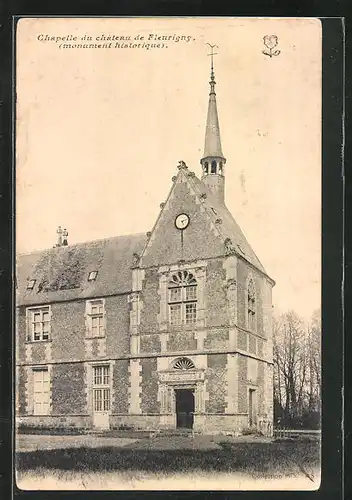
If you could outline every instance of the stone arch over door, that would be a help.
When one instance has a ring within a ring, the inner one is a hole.
[[[192,359],[188,357],[182,356],[183,357],[178,357],[171,361],[171,369],[179,371],[188,370],[192,370],[196,369],[196,368],[195,364]]]
[[[204,397],[205,391],[205,368],[196,368],[196,363],[191,357],[185,356],[178,356],[171,359],[169,363],[169,369],[158,372],[159,378],[159,390],[161,406],[161,413],[165,415],[168,414],[173,416],[173,425],[176,426],[176,407],[175,394],[177,390],[184,389],[189,389],[194,391],[195,405],[195,425],[197,422],[197,415],[204,413],[205,409]]]

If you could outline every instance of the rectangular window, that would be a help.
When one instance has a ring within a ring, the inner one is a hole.
[[[181,324],[181,304],[175,304],[169,306],[170,310],[170,321],[171,325],[177,325]]]
[[[186,324],[195,323],[196,321],[196,303],[186,303],[185,306],[185,320]]]
[[[95,337],[101,337],[105,336],[105,311],[103,298],[98,300],[88,301],[86,305],[87,325],[87,332],[88,336]]]
[[[29,309],[27,311],[27,336],[28,340],[35,341],[44,341],[49,340],[50,336],[50,305],[45,307]]]
[[[102,365],[100,366],[93,366],[93,397],[94,411],[106,411],[110,410],[110,365]]]
[[[33,370],[33,411],[34,415],[45,415],[49,414],[50,398],[50,388],[49,373],[47,368],[43,369]]]

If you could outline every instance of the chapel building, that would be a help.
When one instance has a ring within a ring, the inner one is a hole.
[[[91,429],[133,428],[154,430],[184,428],[206,433],[230,432],[239,433],[252,428],[272,436],[273,410],[272,302],[273,280],[269,277],[226,205],[224,195],[226,161],[222,149],[216,99],[214,70],[212,63],[204,153],[201,159],[201,180],[181,161],[165,202],[160,205],[160,212],[151,233],[115,237],[73,245],[68,244],[67,231],[58,230],[59,238],[56,247],[18,256],[16,276],[17,307],[16,312],[16,415],[18,424],[37,427],[79,427]]]

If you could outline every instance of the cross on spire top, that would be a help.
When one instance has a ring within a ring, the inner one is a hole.
[[[207,55],[210,56],[211,56],[211,69],[212,77],[214,77],[213,72],[213,56],[218,54],[215,51],[214,53],[214,48],[218,48],[218,46],[214,44],[215,45],[211,45],[210,43],[207,43],[211,49],[211,53]]]
[[[218,55],[216,54],[218,53],[214,52],[214,48],[218,48],[218,46],[214,44],[207,43],[211,49],[210,55],[209,53],[208,56],[211,56],[211,66],[210,85],[211,90],[210,91],[210,95],[215,95],[215,86],[216,82],[215,79],[214,70],[213,59],[214,55]]]

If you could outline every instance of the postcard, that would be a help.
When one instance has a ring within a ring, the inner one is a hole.
[[[16,25],[16,484],[21,490],[315,490],[320,486],[321,399],[321,209],[322,31],[318,18],[236,18],[224,17],[56,18],[21,18]]]

